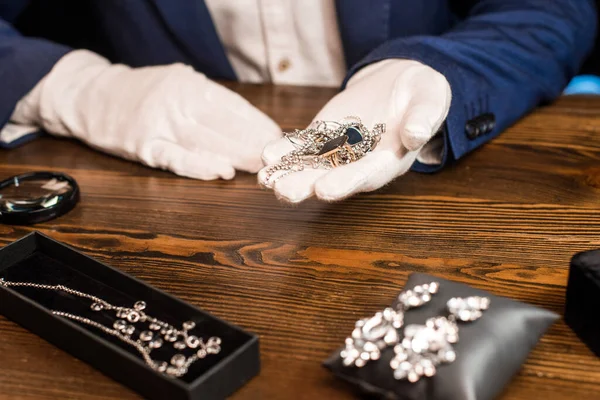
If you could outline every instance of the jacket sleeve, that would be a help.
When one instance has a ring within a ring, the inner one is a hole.
[[[577,72],[594,43],[597,21],[594,0],[476,0],[464,20],[440,36],[423,36],[393,39],[386,42],[374,50],[350,70],[347,79],[363,66],[385,59],[394,58],[413,59],[428,65],[445,75],[451,85],[453,97],[449,114],[442,132],[446,144],[442,165],[432,166],[416,163],[412,170],[423,172],[434,172],[454,159],[458,159],[496,136],[535,107],[555,99]]]
[[[26,95],[52,68],[61,57],[71,50],[70,48],[41,39],[24,37],[5,20],[0,19],[0,131],[7,124],[18,101]]]

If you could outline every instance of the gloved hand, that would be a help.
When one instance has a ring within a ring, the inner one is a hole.
[[[284,172],[278,171],[268,179],[267,171],[270,165],[277,164],[283,155],[295,148],[286,138],[279,139],[267,145],[263,152],[263,160],[267,166],[258,173],[259,183],[274,190],[277,197],[291,203],[298,203],[316,194],[318,198],[328,201],[340,200],[356,193],[376,190],[407,171],[411,166],[424,146],[436,134],[447,115],[451,100],[450,85],[444,76],[431,68],[415,61],[394,59],[381,61],[363,68],[349,80],[346,88],[327,103],[314,120],[339,121],[349,116],[358,116],[370,130],[377,123],[386,123],[386,131],[375,149],[356,162],[329,170],[309,168],[283,176]]]
[[[132,68],[118,64],[111,64],[104,58],[85,50],[76,50],[64,56],[51,71],[17,106],[11,120],[24,124],[36,124],[52,134],[77,138],[99,150],[154,167],[169,170],[179,175],[202,179],[233,179],[236,169],[255,173],[262,167],[261,154],[265,144],[281,136],[281,130],[272,120],[236,93],[210,80],[190,67],[179,64],[139,68]]]

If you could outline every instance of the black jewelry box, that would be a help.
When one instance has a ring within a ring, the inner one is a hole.
[[[52,291],[29,288],[0,286],[0,313],[53,344],[91,365],[100,371],[150,399],[221,399],[227,397],[260,372],[259,343],[258,337],[228,323],[73,249],[38,232],[34,232],[0,249],[0,277],[8,281],[32,282],[51,285],[64,285],[70,288],[95,295],[113,304],[131,307],[138,299],[147,302],[147,313],[176,326],[187,320],[195,321],[197,335],[203,337],[218,336],[222,339],[221,350],[218,354],[211,354],[191,365],[187,373],[182,378],[172,378],[155,371],[146,365],[139,352],[129,345],[95,328],[52,314],[51,310],[58,310],[88,317],[95,314],[90,309],[90,300],[67,295]],[[103,318],[109,318],[108,312]]]
[[[571,260],[566,295],[565,313],[564,318],[566,323],[589,348],[600,358],[600,318],[599,314],[600,306],[600,250],[594,250],[579,253],[574,255]]]

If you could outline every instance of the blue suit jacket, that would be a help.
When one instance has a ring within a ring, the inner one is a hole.
[[[367,64],[390,58],[414,59],[429,65],[444,74],[451,84],[453,96],[450,112],[443,131],[446,143],[443,165],[461,157],[494,137],[536,106],[554,99],[577,72],[594,42],[596,27],[596,12],[593,0],[380,0],[374,1],[338,0],[336,4],[340,31],[348,68],[348,77]],[[7,122],[17,102],[50,70],[57,60],[72,48],[89,48],[115,61],[137,66],[185,62],[213,78],[236,79],[204,2],[197,0],[60,0],[46,1],[24,0],[0,0],[0,128]],[[415,168],[424,172],[437,169],[416,163]]]

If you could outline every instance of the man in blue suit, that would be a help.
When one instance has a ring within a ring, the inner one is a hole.
[[[358,161],[332,170],[310,170],[274,177],[262,170],[258,179],[287,201],[298,202],[314,195],[326,200],[337,200],[359,192],[375,190],[410,169],[423,172],[433,172],[484,144],[538,105],[555,99],[576,73],[593,44],[596,30],[596,12],[593,0],[337,0],[278,1],[220,0],[137,0],[52,0],[0,0],[0,122],[2,143],[7,148],[31,139],[30,132],[41,129],[52,134],[78,138],[94,148],[185,176],[202,179],[232,178],[236,169],[257,172],[263,165],[276,163],[290,148],[289,142],[280,138],[280,130],[268,117],[234,93],[216,83],[212,79],[316,85],[341,85],[342,89],[319,113],[316,119],[339,120],[348,115],[358,115],[367,126],[385,122],[387,129],[376,149]]]

